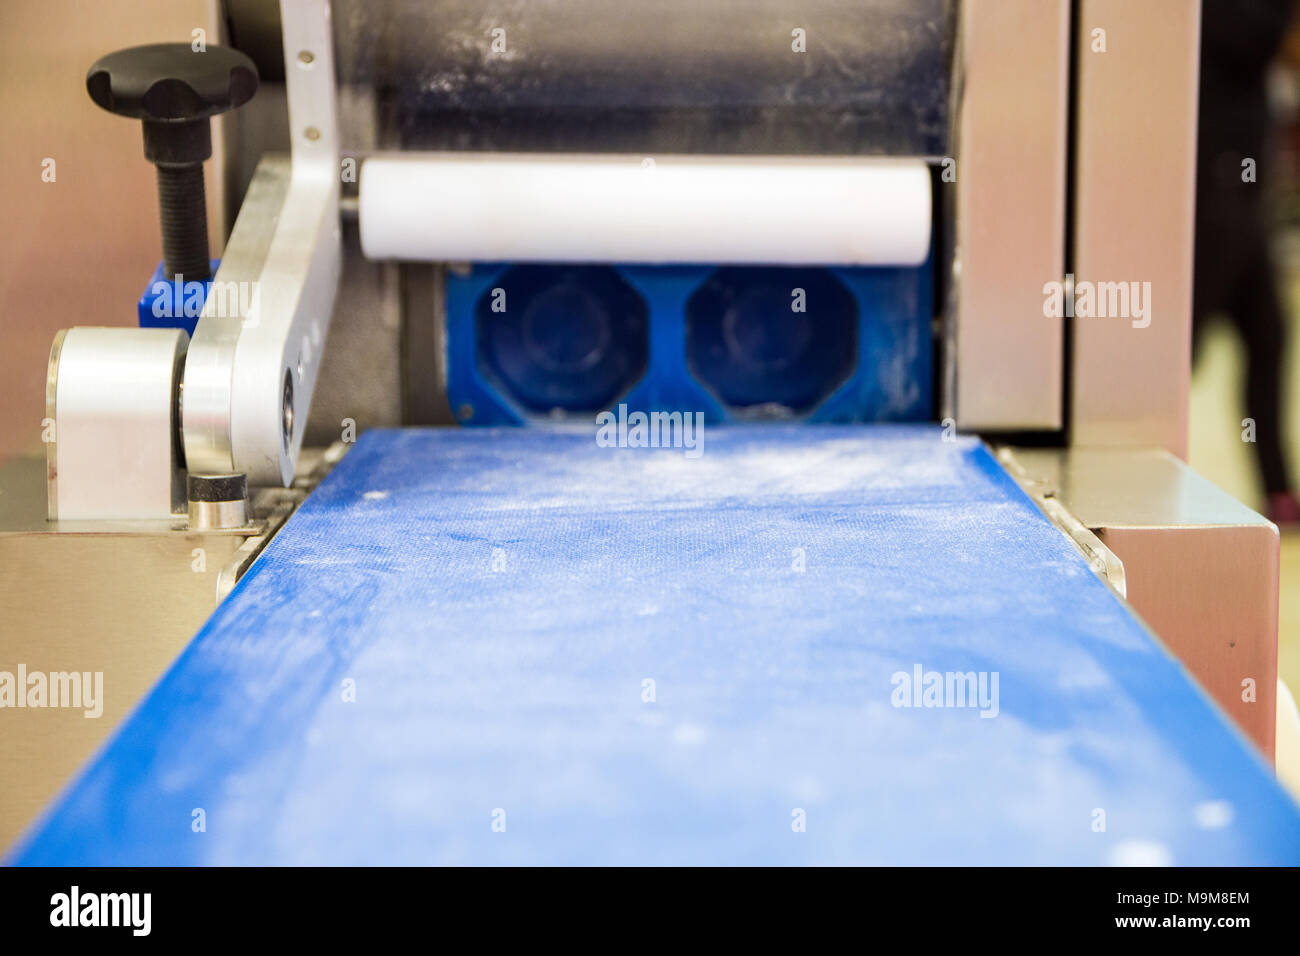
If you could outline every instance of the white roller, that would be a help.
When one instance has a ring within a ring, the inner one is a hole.
[[[593,261],[608,262],[867,265],[917,265],[928,256],[931,230],[931,184],[923,161],[838,158],[663,157],[659,158],[427,153],[372,157],[363,163],[360,184],[360,232],[363,251],[370,258],[441,261]]]

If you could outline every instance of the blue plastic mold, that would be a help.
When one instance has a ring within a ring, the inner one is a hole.
[[[533,420],[585,419],[622,401],[632,410],[702,412],[710,423],[762,418],[794,418],[820,422],[918,422],[932,418],[931,264],[913,268],[808,268],[679,266],[476,265],[449,274],[447,282],[447,395],[461,423],[481,425],[520,424]]]

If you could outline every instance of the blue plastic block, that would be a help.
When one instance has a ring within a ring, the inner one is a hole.
[[[701,412],[711,424],[771,415],[827,422],[908,422],[932,418],[932,268],[929,262],[915,268],[815,268],[664,266],[478,265],[447,275],[447,396],[461,423],[481,425],[514,424],[559,418],[590,421],[596,412],[624,402],[631,410]]]
[[[164,274],[164,263],[160,261],[137,305],[139,326],[143,328],[182,328],[192,338],[211,285],[211,279],[204,282],[185,280],[179,283]],[[215,276],[220,260],[211,260],[211,274]]]

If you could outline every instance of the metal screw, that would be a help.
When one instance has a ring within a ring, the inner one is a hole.
[[[294,397],[293,380],[291,372],[286,368],[283,381],[282,404],[282,440],[285,453],[289,452],[292,443],[294,423]]]
[[[239,51],[214,45],[197,52],[186,42],[131,47],[102,57],[88,71],[86,82],[89,95],[96,104],[113,113],[142,120],[145,156],[156,164],[165,273],[172,278],[182,274],[186,281],[206,281],[210,276],[203,163],[212,153],[209,117],[239,107],[253,97],[258,85],[258,74],[252,60]]]

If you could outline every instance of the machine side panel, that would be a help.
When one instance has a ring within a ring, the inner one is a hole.
[[[1065,247],[1066,134],[1068,107],[1069,3],[1064,0],[975,0],[962,5],[961,84],[955,182],[940,181],[939,190],[956,190],[955,339],[955,420],[963,430],[1056,430],[1062,423],[1063,381],[1063,322],[1044,314],[1044,285],[1063,280]]]
[[[1151,0],[1137,4],[1116,0],[1081,0],[1077,48],[1078,76],[1074,211],[1075,285],[1071,429],[1074,443],[1084,445],[1156,445],[1186,459],[1190,381],[1194,211],[1201,8],[1196,0]],[[1089,317],[1081,314],[1084,289],[1093,294]]]

